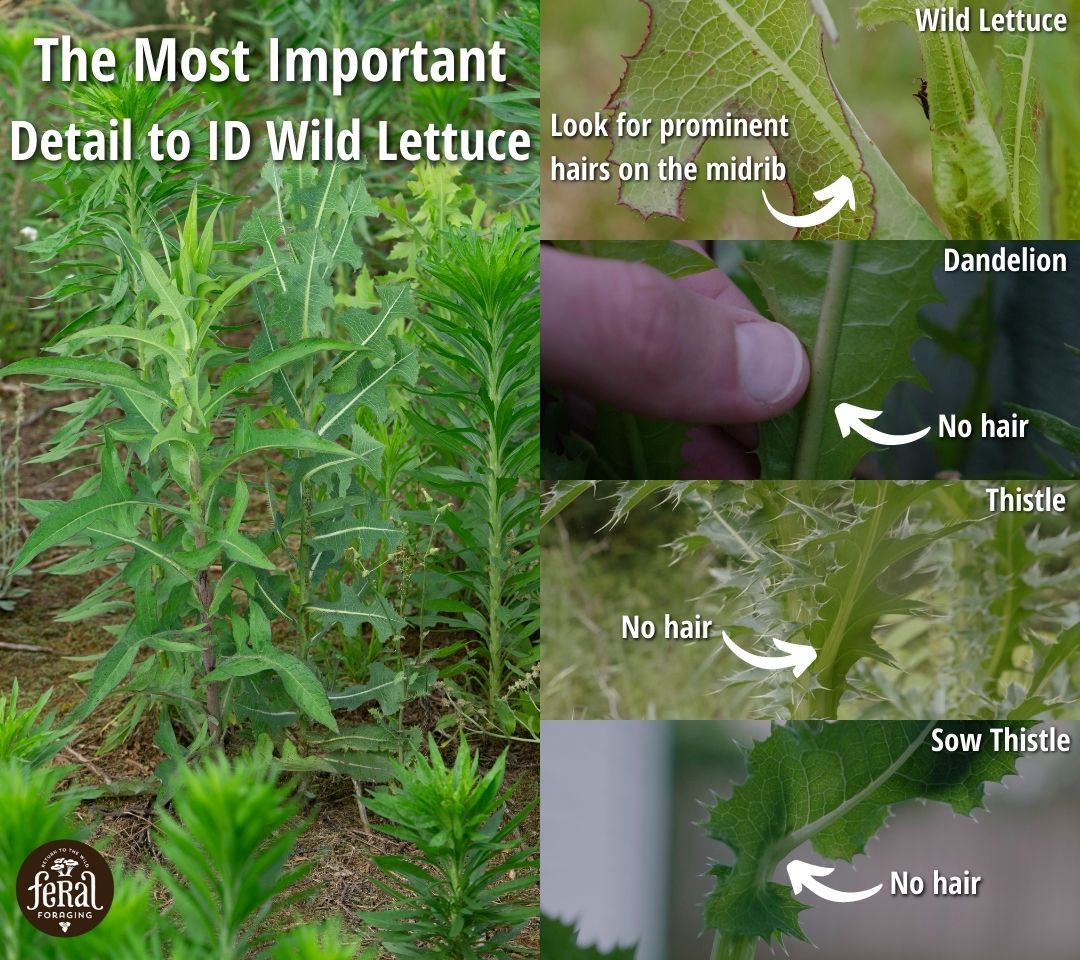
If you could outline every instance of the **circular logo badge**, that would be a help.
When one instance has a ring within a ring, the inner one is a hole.
[[[108,863],[98,851],[86,844],[72,840],[56,840],[39,846],[23,862],[17,877],[17,900],[24,916],[39,931],[55,937],[76,937],[94,929],[105,917],[113,903],[114,883]]]

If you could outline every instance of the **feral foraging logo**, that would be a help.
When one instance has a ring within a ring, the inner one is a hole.
[[[17,897],[22,914],[39,931],[56,937],[75,937],[92,930],[104,919],[112,904],[114,893],[113,877],[107,862],[94,848],[75,840],[58,840],[49,842],[34,850],[22,864],[17,877]]]

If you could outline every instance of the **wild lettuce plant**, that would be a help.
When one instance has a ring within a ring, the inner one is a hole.
[[[436,454],[419,474],[420,479],[457,503],[442,517],[463,548],[446,575],[466,592],[464,599],[432,599],[431,608],[448,613],[479,635],[486,647],[470,657],[466,687],[479,686],[487,714],[512,735],[520,719],[505,697],[509,683],[527,679],[538,656],[539,569],[537,539],[539,426],[537,253],[519,229],[503,229],[486,237],[464,232],[448,234],[446,258],[425,261],[423,296],[431,308],[421,321],[427,386],[423,393],[423,407],[410,418],[418,434]]]
[[[71,330],[53,349],[63,356],[30,359],[4,368],[3,374],[41,374],[52,378],[45,386],[81,381],[98,387],[97,396],[69,406],[72,422],[58,434],[47,457],[56,460],[79,448],[97,450],[100,467],[68,503],[27,502],[39,522],[12,564],[18,570],[48,548],[75,540],[85,548],[53,570],[68,575],[120,564],[68,617],[83,618],[120,609],[129,619],[112,629],[116,642],[95,667],[79,716],[86,716],[131,673],[127,691],[135,695],[122,717],[114,743],[131,730],[151,702],[164,704],[195,734],[189,753],[222,736],[236,712],[271,711],[283,701],[323,727],[337,730],[324,684],[307,661],[314,632],[336,624],[355,631],[366,622],[382,633],[399,622],[380,597],[365,598],[363,585],[337,584],[338,595],[328,602],[311,587],[346,549],[364,557],[395,531],[385,523],[370,526],[357,512],[369,501],[350,488],[355,468],[377,469],[380,446],[356,424],[357,410],[384,410],[386,386],[411,362],[384,337],[391,306],[375,316],[360,310],[341,319],[347,339],[327,339],[324,313],[333,307],[332,270],[360,256],[351,233],[364,190],[358,180],[343,193],[341,169],[330,167],[318,179],[310,168],[296,171],[298,202],[326,211],[327,225],[313,216],[304,230],[279,250],[280,225],[256,213],[252,232],[264,240],[258,267],[239,274],[215,257],[213,212],[200,227],[198,199],[194,195],[165,270],[147,250],[124,248],[143,285],[134,321]],[[286,510],[256,526],[249,516],[252,469],[276,469],[281,462],[294,479]],[[263,277],[277,289],[272,298],[255,291],[263,328],[249,347],[232,346],[224,337],[241,295]],[[270,632],[274,620],[292,624],[300,639],[300,657],[275,646]],[[159,743],[178,763],[175,741],[164,716]],[[284,571],[269,556],[279,549],[294,561]],[[268,387],[283,406],[261,407]],[[337,228],[328,247],[325,233],[332,213]],[[134,665],[143,647],[157,654]],[[248,679],[257,675],[264,681],[256,691]],[[338,500],[320,496],[332,488]]]
[[[159,260],[167,261],[173,253],[169,226],[187,207],[201,171],[207,166],[207,131],[201,121],[208,110],[186,85],[170,90],[167,85],[135,82],[133,68],[119,70],[116,83],[78,85],[70,92],[66,118],[84,128],[108,129],[111,118],[131,118],[135,142],[144,143],[153,124],[166,131],[184,130],[194,143],[189,160],[170,164],[168,177],[145,151],[138,150],[132,160],[111,164],[70,160],[47,166],[41,178],[57,196],[50,210],[55,216],[40,237],[22,248],[42,261],[62,262],[64,273],[47,298],[55,305],[65,305],[73,314],[54,339],[62,343],[66,335],[98,323],[145,325],[144,279],[138,253],[160,249]]]
[[[434,738],[429,736],[429,757],[417,754],[410,765],[396,765],[398,783],[370,797],[370,810],[389,821],[377,829],[416,847],[420,857],[378,856],[373,860],[391,882],[378,884],[392,899],[394,907],[363,915],[389,952],[403,958],[437,957],[446,960],[492,957],[501,960],[530,955],[530,951],[512,942],[526,922],[538,914],[530,896],[523,903],[515,895],[538,884],[536,849],[521,846],[517,830],[536,804],[528,803],[513,817],[506,814],[510,791],[502,790],[506,757],[505,751],[485,774],[479,772],[479,758],[462,739],[453,767],[445,765]]]

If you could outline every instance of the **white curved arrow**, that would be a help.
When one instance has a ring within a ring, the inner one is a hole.
[[[825,900],[841,903],[854,902],[869,898],[881,890],[884,884],[880,884],[870,889],[851,893],[835,890],[821,883],[814,878],[828,876],[834,872],[834,868],[810,864],[796,859],[789,862],[786,867],[793,894],[798,895],[804,887]]]
[[[788,215],[776,210],[770,203],[763,189],[762,193],[766,206],[773,217],[786,225],[797,228],[810,227],[822,224],[836,215],[846,204],[853,212],[855,208],[855,199],[853,183],[848,176],[842,175],[833,183],[813,193],[816,199],[829,202],[817,211],[802,216]]]
[[[852,430],[873,443],[890,446],[911,443],[925,436],[932,429],[928,427],[920,431],[903,435],[894,435],[882,432],[866,425],[863,421],[876,419],[881,416],[883,411],[866,409],[849,403],[839,403],[835,409],[835,414],[842,437],[847,437]]]
[[[784,651],[786,655],[777,657],[766,657],[750,653],[739,647],[723,630],[722,637],[727,646],[741,659],[752,666],[773,670],[789,667],[793,667],[793,674],[796,679],[813,663],[817,656],[817,652],[812,646],[793,643],[775,638],[771,638],[778,649]]]

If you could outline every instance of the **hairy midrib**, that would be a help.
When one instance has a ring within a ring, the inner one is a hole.
[[[1015,105],[1016,113],[1013,148],[1012,181],[1010,185],[1011,201],[1014,228],[1017,232],[1017,236],[1021,235],[1021,167],[1022,147],[1024,140],[1022,133],[1026,119],[1030,81],[1030,70],[1034,47],[1034,34],[1028,36],[1022,61],[1019,96]]]
[[[854,144],[851,132],[842,128],[824,105],[814,95],[810,89],[754,28],[745,20],[728,0],[716,0],[717,5],[748,42],[765,57],[773,71],[783,78],[796,95],[805,103],[830,132],[837,144],[858,170],[862,172],[862,158]]]
[[[821,817],[786,836],[779,839],[765,849],[759,862],[758,885],[764,886],[778,863],[789,853],[856,807],[892,777],[916,751],[939,721],[934,720],[927,722],[921,731],[895,760],[861,790]]]

